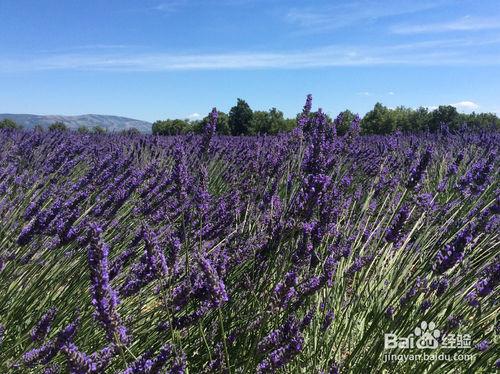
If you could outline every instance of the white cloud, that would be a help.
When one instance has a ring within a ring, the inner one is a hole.
[[[470,112],[479,108],[481,107],[476,103],[472,101],[470,101],[464,100],[466,101],[462,101],[454,103],[448,104],[454,107],[459,111]],[[428,109],[432,111],[433,110],[438,109],[438,105],[434,105],[432,106],[428,106]]]
[[[196,113],[193,113],[189,115],[188,114],[188,119],[196,120],[201,118],[202,117],[201,114],[194,112]]]
[[[429,1],[430,0],[417,1],[403,1],[387,0],[382,7],[379,1],[369,0],[359,0],[357,1],[351,1],[334,5],[293,8],[286,13],[285,18],[288,22],[304,29],[305,32],[313,32],[330,30],[344,27],[355,24],[363,24],[385,18],[415,13],[435,8],[449,2],[445,0]]]
[[[395,92],[391,91],[390,92],[389,90],[388,95],[393,96],[395,95]]]
[[[366,91],[360,91],[362,92],[358,92],[357,95],[362,96],[368,97],[373,95],[371,94],[373,93]]]
[[[496,48],[476,49],[478,45],[488,45],[500,44],[500,39],[483,39],[463,38],[450,40],[446,39],[411,43],[387,45],[331,45],[313,49],[286,51],[258,51],[215,53],[182,53],[140,52],[127,48],[111,51],[107,50],[81,51],[73,53],[48,53],[16,58],[0,57],[0,72],[53,70],[108,71],[148,71],[152,72],[190,70],[285,69],[320,68],[342,66],[473,66],[500,66],[500,51]]]
[[[500,20],[498,17],[492,18],[477,18],[468,16],[455,20],[446,22],[403,25],[397,25],[391,28],[391,32],[398,34],[410,34],[433,33],[457,31],[477,31],[491,29],[500,29]]]
[[[457,108],[457,110],[470,111],[477,109],[480,107],[477,103],[470,101],[460,101],[460,102],[449,104]]]

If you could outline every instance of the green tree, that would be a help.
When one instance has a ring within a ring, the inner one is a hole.
[[[407,131],[412,132],[425,131],[429,129],[430,114],[427,108],[423,107],[420,107],[415,110],[413,110],[409,119],[410,123],[408,127],[409,127]]]
[[[287,127],[288,125],[286,120],[285,120],[283,112],[273,107],[269,110],[268,114],[269,120],[269,133],[272,134],[277,134],[282,132],[289,131]]]
[[[282,132],[287,132],[291,131],[297,126],[297,122],[296,119],[292,118],[286,118],[284,121],[283,125],[284,127]]]
[[[335,122],[337,135],[341,136],[345,135],[348,131],[351,125],[351,124],[355,117],[355,114],[349,110],[344,110],[343,112],[339,113]]]
[[[67,131],[68,129],[68,127],[62,122],[58,121],[52,124],[48,127],[49,131]]]
[[[232,107],[229,113],[229,126],[231,130],[231,135],[244,135],[249,134],[253,114],[252,110],[248,104],[243,100],[238,98],[236,105]]]
[[[268,111],[257,111],[253,112],[253,114],[250,126],[249,134],[277,134],[286,131],[290,131],[295,126],[295,122],[291,125],[284,117],[283,112],[280,111],[273,107]]]
[[[248,133],[253,135],[258,134],[264,134],[270,132],[270,117],[268,111],[254,111],[252,115],[252,119],[249,128]]]
[[[362,120],[361,124],[362,132],[366,134],[389,134],[395,131],[396,125],[395,117],[391,115],[390,110],[386,107],[380,103],[376,103],[373,109],[366,114]]]
[[[490,128],[500,128],[500,120],[496,114],[492,113],[478,113],[472,112],[471,114],[465,115],[464,121],[471,129]]]
[[[460,116],[456,108],[450,105],[446,105],[444,106],[440,106],[436,109],[431,112],[429,125],[429,129],[432,133],[438,131],[441,125],[444,124],[448,126],[451,129],[457,128],[460,121]]]
[[[189,129],[189,121],[178,119],[171,120],[170,118],[166,120],[160,120],[153,123],[152,127],[152,131],[154,135],[178,135],[186,133]]]
[[[14,121],[10,119],[6,118],[0,121],[0,129],[20,129],[23,127]]]

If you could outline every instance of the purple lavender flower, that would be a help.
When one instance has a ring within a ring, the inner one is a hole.
[[[72,343],[69,343],[62,348],[63,352],[67,357],[71,373],[96,373],[97,369],[96,363],[89,357],[84,353],[80,351],[76,345]]]
[[[462,317],[454,315],[450,315],[447,319],[446,326],[445,325],[446,331],[450,331],[455,329],[459,327],[462,322]]]
[[[123,345],[128,342],[127,330],[121,323],[121,319],[117,311],[119,300],[116,291],[111,287],[109,279],[108,259],[109,247],[101,241],[101,235],[102,231],[101,227],[95,224],[91,224],[90,228],[91,232],[91,237],[88,252],[88,260],[91,278],[91,288],[92,304],[95,309],[94,318],[101,323],[105,330],[109,342],[114,342],[117,338]]]
[[[330,326],[333,321],[334,317],[335,316],[333,311],[329,310],[328,310],[325,315],[321,326],[321,331],[326,331]]]
[[[158,239],[155,233],[151,230],[145,227],[143,227],[141,231],[141,235],[145,245],[145,250],[138,263],[134,264],[130,273],[120,291],[121,296],[130,296],[138,292],[144,286],[148,284],[155,279],[167,276],[169,274],[167,260],[163,252],[158,243]]]
[[[419,277],[417,277],[414,284],[412,286],[406,293],[405,295],[400,298],[400,302],[401,306],[402,306],[406,305],[408,301],[420,293],[426,290],[426,280]]]
[[[43,341],[46,336],[50,330],[52,323],[54,320],[57,310],[56,308],[50,308],[42,317],[35,327],[31,330],[30,334],[32,341]]]
[[[468,195],[478,195],[483,192],[491,181],[491,174],[494,169],[494,166],[496,158],[496,153],[492,152],[489,157],[485,160],[481,160],[473,164],[470,170],[467,171],[465,175],[461,177],[458,183],[458,188],[463,194]]]
[[[203,129],[203,136],[201,148],[201,153],[203,154],[207,152],[209,150],[212,137],[213,137],[216,132],[218,117],[218,112],[216,108],[213,108],[209,116],[209,120],[205,125]]]
[[[374,257],[372,255],[369,255],[365,256],[360,256],[356,257],[350,267],[345,271],[345,275],[348,277],[352,277],[358,272],[362,270],[362,268],[371,263]]]
[[[197,256],[197,262],[204,277],[203,282],[201,288],[205,290],[209,298],[211,303],[214,307],[218,307],[229,300],[224,282],[222,281],[210,260],[201,254]]]
[[[257,373],[271,373],[280,368],[284,366],[289,362],[302,350],[304,342],[303,338],[301,336],[297,336],[291,338],[289,343],[284,346],[277,349],[273,351],[269,354],[267,358],[260,362],[257,369]]]
[[[40,347],[39,348],[35,348],[23,354],[22,358],[25,365],[31,367],[39,363],[46,364],[50,362],[64,346],[70,342],[76,332],[77,328],[79,324],[79,319],[77,319],[68,325],[61,331],[56,335],[55,339],[49,341]]]
[[[439,296],[443,295],[445,293],[449,286],[449,281],[448,279],[443,277],[432,281],[429,287],[430,287],[431,290],[436,291],[436,295]]]
[[[123,371],[119,374],[134,374],[149,373],[153,362],[152,359],[153,355],[150,351],[146,351],[145,353],[140,356],[133,362]]]
[[[297,294],[295,287],[297,286],[298,278],[295,272],[291,271],[286,274],[284,281],[277,284],[274,290],[275,295],[275,299],[279,306],[283,306],[287,305]]]
[[[474,284],[474,289],[469,292],[465,297],[465,299],[468,303],[470,305],[474,307],[480,307],[480,298],[483,298],[489,295],[497,287],[500,282],[500,256],[497,256],[492,264],[488,265],[481,273],[481,278]]]
[[[322,277],[318,276],[313,276],[308,279],[300,286],[299,291],[300,298],[302,299],[313,294],[321,288],[324,284],[322,281]]]
[[[306,98],[306,102],[305,102],[301,116],[303,117],[307,117],[310,113],[312,108],[312,100],[313,98],[311,94],[308,94]]]
[[[356,114],[350,125],[349,131],[348,132],[348,136],[352,138],[359,136],[359,135],[361,131],[361,125],[360,127],[361,121],[361,117],[357,114]]]
[[[403,228],[406,221],[408,219],[410,210],[408,206],[405,205],[397,212],[392,221],[390,227],[386,231],[385,239],[389,242],[395,243],[399,241],[403,236]]]
[[[486,340],[483,340],[477,344],[476,343],[475,348],[479,351],[484,351],[488,350],[490,345],[489,341],[485,339]]]
[[[390,306],[386,308],[385,314],[386,316],[391,319],[393,318],[395,309],[394,306]]]
[[[61,370],[59,366],[60,365],[55,364],[51,364],[51,365],[45,367],[43,373],[44,374],[58,374],[62,371]]]
[[[432,304],[431,300],[427,299],[426,299],[421,303],[420,308],[420,309],[423,313],[424,312],[429,309],[432,305]]]
[[[442,274],[453,267],[458,263],[462,261],[464,254],[465,247],[472,241],[474,232],[474,227],[471,223],[468,226],[458,233],[454,240],[450,243],[445,245],[443,249],[439,250],[437,254],[434,262],[433,267],[434,272],[438,274]]]
[[[186,360],[186,355],[185,353],[181,351],[182,352],[177,352],[177,354],[171,366],[168,371],[169,374],[184,374],[186,370],[187,365]]]
[[[5,333],[5,328],[3,324],[0,324],[0,346],[1,348],[4,339]]]
[[[432,147],[427,147],[424,153],[421,157],[419,163],[410,171],[410,175],[407,184],[407,189],[413,189],[420,183],[429,164],[431,160],[432,156]]]

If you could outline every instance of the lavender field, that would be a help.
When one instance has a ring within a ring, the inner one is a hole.
[[[273,136],[232,137],[216,135],[217,113],[214,109],[202,135],[162,136],[1,130],[0,141],[0,373],[488,373],[498,369],[498,288],[500,276],[498,221],[500,198],[498,180],[500,133],[496,131],[460,131],[379,136],[361,136],[357,118],[345,136],[336,136],[335,127],[321,111],[312,112],[309,99],[292,133]],[[397,359],[398,355],[425,354],[441,355],[442,360]],[[410,347],[386,345],[396,337],[413,342]],[[425,336],[432,349],[412,345]]]

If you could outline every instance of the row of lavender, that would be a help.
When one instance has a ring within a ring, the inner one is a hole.
[[[276,372],[389,372],[462,370],[491,372],[496,363],[494,341],[500,327],[495,321],[500,270],[498,219],[500,199],[498,187],[498,132],[359,137],[359,121],[354,121],[347,135],[339,138],[321,110],[312,114],[310,97],[293,133],[274,137],[216,137],[217,114],[214,110],[202,136],[168,137],[75,134],[8,131],[0,134],[0,369],[16,372],[129,373]],[[470,335],[470,349],[437,347],[432,353],[469,353],[470,360],[416,361],[386,361],[383,355],[412,352],[403,348],[384,349],[384,333],[409,336],[421,321],[434,322],[440,329],[439,341],[458,334]]]

